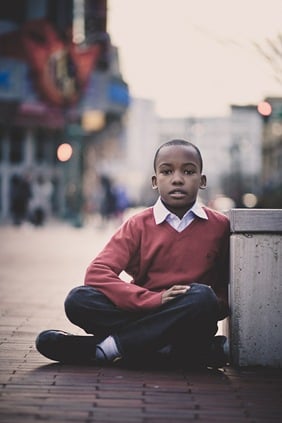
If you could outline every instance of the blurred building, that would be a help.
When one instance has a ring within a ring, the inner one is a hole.
[[[263,162],[262,167],[262,187],[261,206],[267,208],[282,208],[282,97],[270,98],[266,98],[262,105],[267,108],[261,111],[262,115],[263,125],[262,157]]]
[[[244,206],[243,198],[245,194],[251,194],[258,198],[262,195],[262,180],[261,176],[262,168],[262,124],[261,117],[258,112],[256,105],[231,105],[230,146],[230,171],[225,175],[224,188],[234,200],[238,207]]]
[[[148,99],[133,98],[129,109],[126,129],[125,134],[125,163],[123,169],[120,173],[123,177],[124,183],[126,183],[128,192],[134,203],[138,204],[151,205],[155,198],[155,193],[151,187],[151,177],[153,174],[153,157],[158,145],[158,120],[155,109],[155,105],[153,101]]]
[[[31,181],[41,175],[53,185],[52,212],[60,216],[68,214],[77,215],[83,205],[91,204],[94,190],[99,184],[99,162],[109,157],[120,155],[120,135],[122,131],[123,119],[129,104],[128,88],[120,72],[117,49],[111,44],[107,28],[107,0],[9,0],[0,7],[0,217],[6,219],[10,212],[11,182],[14,176],[22,176]],[[58,160],[57,149],[63,143],[69,143],[72,149],[71,157],[65,162]]]

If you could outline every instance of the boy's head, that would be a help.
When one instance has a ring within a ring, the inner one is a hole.
[[[156,152],[154,159],[154,166],[155,174],[152,178],[152,185],[153,189],[158,189],[160,195],[163,202],[170,211],[182,218],[186,211],[190,209],[196,200],[199,189],[204,189],[206,185],[206,176],[202,174],[202,169],[203,165],[202,158],[200,151],[193,143],[180,139],[173,139],[160,146]]]
[[[203,162],[201,153],[197,146],[190,142],[186,140],[182,139],[173,139],[161,145],[156,151],[153,163],[154,169],[156,172],[156,163],[158,156],[159,153],[161,149],[167,147],[177,145],[181,145],[190,147],[194,148],[198,155],[200,167],[200,171],[202,172],[203,166]]]

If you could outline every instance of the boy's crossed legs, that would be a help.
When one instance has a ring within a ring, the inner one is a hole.
[[[164,304],[157,309],[149,312],[132,312],[119,309],[106,297],[100,292],[89,286],[83,286],[75,288],[70,292],[65,302],[65,308],[66,314],[70,321],[94,336],[77,336],[58,331],[45,331],[38,335],[36,345],[39,352],[53,360],[68,363],[92,363],[104,361],[113,362],[121,358],[125,364],[148,360],[165,349],[170,351],[170,358],[178,364],[187,366],[200,365],[215,367],[221,367],[226,364],[226,357],[223,351],[223,345],[227,338],[214,336],[217,330],[218,302],[213,290],[205,285],[194,283],[187,292]]]

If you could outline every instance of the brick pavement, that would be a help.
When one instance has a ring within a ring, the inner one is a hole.
[[[90,422],[153,423],[184,422],[192,420],[207,422],[263,422],[268,423],[282,421],[282,369],[251,368],[236,370],[230,366],[219,371],[192,371],[156,369],[145,369],[139,370],[104,367],[74,366],[52,363],[37,353],[34,346],[34,340],[38,332],[47,328],[59,328],[80,334],[80,329],[74,328],[64,316],[63,301],[68,291],[74,286],[82,283],[85,267],[110,236],[112,228],[102,231],[89,224],[86,228],[76,229],[60,224],[52,223],[42,229],[25,226],[20,228],[0,227],[0,294],[1,298],[0,345],[0,423],[9,423],[45,421],[56,422]]]

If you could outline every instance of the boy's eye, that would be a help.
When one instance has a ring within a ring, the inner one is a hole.
[[[165,175],[171,174],[172,171],[169,169],[165,169],[161,170],[161,174],[162,173]]]
[[[195,170],[187,169],[183,172],[186,174],[191,175],[195,173]]]

